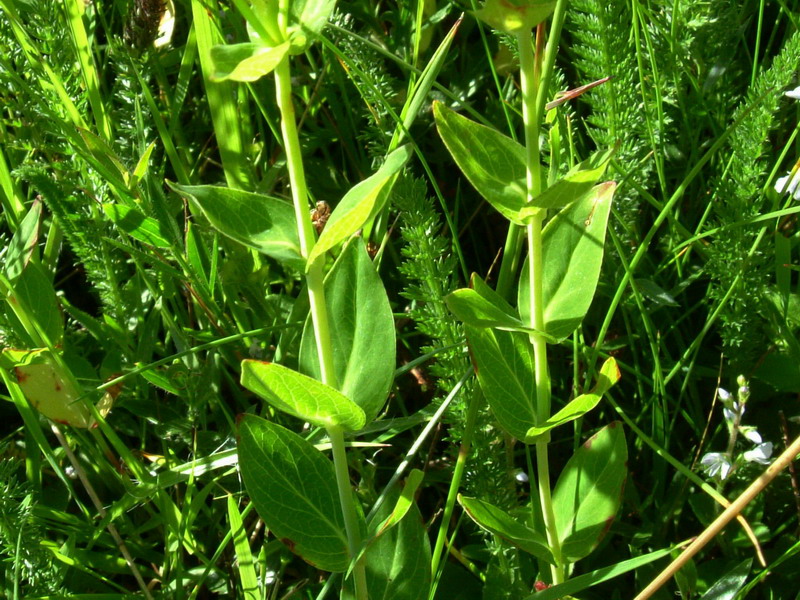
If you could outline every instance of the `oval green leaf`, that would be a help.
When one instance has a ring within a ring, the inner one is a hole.
[[[459,494],[458,500],[470,518],[478,525],[489,532],[499,536],[517,547],[550,564],[554,564],[554,559],[544,536],[511,516],[504,510],[484,501],[474,498],[464,497]]]
[[[526,443],[534,443],[536,438],[557,426],[579,418],[591,410],[598,404],[602,397],[620,378],[620,371],[613,357],[606,360],[601,368],[596,384],[590,391],[575,398],[550,418],[542,426],[530,428],[525,439]]]
[[[602,263],[607,224],[613,196],[616,186],[615,182],[606,182],[598,185],[576,202],[564,208],[548,222],[543,232],[543,281],[545,332],[558,341],[565,339],[579,326],[590,306],[595,293]],[[526,260],[522,270],[519,287],[518,304],[523,322],[530,323],[529,306],[529,271]]]
[[[42,200],[33,200],[31,207],[15,232],[7,249],[4,262],[4,269],[7,277],[12,283],[24,270],[37,246],[39,238],[39,227],[42,211]]]
[[[354,431],[362,428],[365,424],[364,411],[351,400],[333,388],[307,376],[278,364],[248,359],[242,362],[241,383],[276,408],[320,427],[340,427],[345,430]]]
[[[363,239],[355,238],[345,247],[325,282],[325,293],[329,322],[337,389],[365,411],[367,423],[371,422],[384,406],[393,380],[396,358],[395,324],[385,288],[365,248]],[[319,379],[320,371],[314,329],[308,317],[303,334],[299,358],[301,371]]]
[[[498,131],[479,124],[456,113],[439,102],[435,102],[433,106],[438,131],[455,162],[478,192],[497,210],[508,219],[514,221],[519,218],[519,211],[524,207],[527,199],[525,150],[523,146]]]
[[[523,334],[487,328],[477,328],[466,326],[467,337],[472,358],[479,383],[492,411],[502,428],[517,439],[524,440],[530,428],[537,425],[536,406],[536,389],[533,374],[533,355],[528,336]]]
[[[410,145],[404,145],[388,155],[385,161],[376,173],[351,188],[340,201],[330,216],[321,235],[309,254],[307,265],[312,264],[319,257],[360,229],[373,215],[380,211],[388,198],[388,194],[382,193],[387,184],[394,181],[394,175],[403,167],[410,157],[412,150]]]
[[[214,69],[211,77],[212,81],[221,81],[230,80],[242,82],[251,82],[257,80],[273,71],[288,52],[290,46],[288,42],[272,47],[257,43],[248,42],[237,44],[213,46],[210,51],[210,55]]]
[[[199,186],[185,186],[169,182],[170,187],[193,203],[216,229],[225,235],[241,243],[292,267],[302,269],[305,263],[301,255],[293,205],[288,202],[277,198],[224,187],[207,185]]]
[[[128,206],[112,204],[103,204],[102,209],[116,226],[136,240],[158,248],[170,248],[170,243],[162,233],[158,221],[152,217],[148,217],[137,209]]]
[[[609,528],[618,510],[627,473],[627,449],[622,424],[614,421],[602,429],[583,444],[570,459],[559,477],[553,493],[553,505],[555,512],[556,527],[561,543],[562,554],[565,561],[575,562],[589,554],[598,544]]]
[[[591,190],[604,174],[615,149],[611,149],[601,153],[596,153],[571,169],[568,173],[539,195],[532,199],[530,203],[521,209],[517,221],[528,225],[534,217],[543,209],[549,209],[562,208],[579,199]]]
[[[252,415],[244,415],[239,424],[238,451],[239,465],[244,483],[257,511],[271,532],[295,553],[314,566],[326,571],[341,572],[346,569],[349,561],[346,531],[340,506],[333,463],[310,443],[296,434],[278,425]]]

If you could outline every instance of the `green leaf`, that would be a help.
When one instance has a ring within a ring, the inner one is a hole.
[[[536,408],[535,404],[536,390],[533,374],[533,356],[531,346],[527,335],[488,328],[476,328],[467,326],[466,331],[470,350],[479,383],[493,413],[504,430],[520,440],[524,440],[529,429],[537,425]]]
[[[752,558],[748,558],[743,561],[726,573],[709,587],[705,594],[699,600],[733,600],[744,586],[746,582],[752,566]]]
[[[523,0],[522,2],[505,0],[486,0],[482,8],[475,12],[476,16],[492,27],[508,33],[515,34],[522,31],[529,31],[548,18],[555,8],[556,0]]]
[[[332,462],[300,436],[278,425],[252,415],[244,415],[239,423],[238,452],[240,469],[245,486],[258,512],[271,532],[292,551],[314,566],[326,571],[339,572],[346,570],[349,560],[346,531],[339,501],[334,468]]]
[[[234,543],[237,569],[239,573],[242,597],[246,600],[258,600],[258,579],[248,537],[236,501],[229,493],[227,500],[227,508],[230,530]]]
[[[153,140],[147,147],[137,163],[132,174],[128,185],[132,188],[138,184],[146,174],[149,166],[149,161],[156,144],[156,140]]]
[[[417,600],[428,597],[431,583],[431,574],[430,570],[431,554],[429,542],[421,514],[411,496],[404,489],[403,496],[407,498],[408,502],[398,495],[396,488],[383,504],[372,522],[385,522],[397,513],[397,506],[404,506],[407,514],[393,527],[387,529],[370,546],[364,557],[369,600]],[[343,590],[342,596],[343,600],[351,600],[355,599],[351,584],[347,584]]]
[[[527,199],[526,168],[525,151],[524,147],[498,131],[474,122],[456,113],[439,102],[433,102],[434,114],[438,131],[455,162],[478,192],[497,210],[508,219],[517,222],[520,210],[525,206]]]
[[[398,524],[405,516],[414,504],[414,497],[424,477],[424,473],[417,469],[412,469],[405,481],[401,492],[392,511],[377,527],[372,540],[376,539]]]
[[[39,237],[39,226],[42,210],[42,200],[34,200],[29,210],[20,223],[18,229],[14,234],[6,252],[4,269],[7,277],[12,282],[22,273],[29,261],[37,245]]]
[[[615,149],[611,149],[601,153],[597,153],[574,167],[564,176],[521,209],[517,221],[527,225],[543,209],[562,208],[579,199],[591,190],[604,174]]]
[[[627,473],[627,449],[622,424],[614,421],[586,441],[573,455],[563,470],[553,491],[553,502],[556,524],[564,560],[573,563],[586,556],[595,548],[609,528],[618,510]]]
[[[8,370],[13,370],[18,384],[25,397],[37,411],[54,422],[81,428],[88,428],[94,424],[91,410],[82,390],[71,375],[48,349],[22,350],[6,348],[0,354],[0,366]],[[107,393],[98,405],[98,410],[104,414],[108,412],[113,398]]]
[[[321,235],[309,254],[308,261],[309,266],[326,252],[352,235],[383,208],[388,195],[381,193],[386,185],[394,179],[394,175],[403,167],[410,157],[412,150],[410,145],[404,145],[388,155],[385,161],[376,173],[359,183],[348,191],[338,204],[330,216]]]
[[[116,226],[136,240],[158,248],[169,248],[171,243],[162,235],[160,225],[156,219],[145,216],[142,212],[135,208],[127,206],[114,204],[103,204],[102,209]]]
[[[317,380],[277,364],[247,359],[242,362],[241,384],[284,412],[321,427],[340,427],[349,431],[361,429],[365,424],[364,411],[350,399],[331,387]]]
[[[62,341],[64,329],[63,318],[53,285],[41,264],[30,261],[27,266],[17,278],[13,287],[13,292],[8,301],[17,303],[20,310],[26,314],[27,319],[32,319],[39,333],[45,335],[50,344],[56,346]]]
[[[355,238],[345,247],[325,282],[325,292],[330,330],[337,389],[362,409],[366,416],[366,423],[371,423],[385,404],[393,379],[396,360],[395,326],[390,304],[383,284],[365,248],[363,239]],[[302,336],[299,360],[301,370],[317,379],[321,378],[314,330],[309,316]]]
[[[297,269],[302,269],[305,262],[301,256],[294,209],[290,203],[277,198],[224,187],[206,185],[202,186],[184,186],[169,182],[170,187],[196,205],[213,226],[223,234],[249,247]]]
[[[474,327],[502,327],[516,329],[525,326],[518,317],[515,310],[498,294],[487,285],[477,274],[473,273],[471,277],[471,289],[466,288],[457,290],[445,297],[445,303],[453,314],[461,321]]]
[[[554,560],[545,537],[509,515],[506,511],[486,502],[475,498],[465,497],[459,494],[458,500],[470,518],[478,525],[489,532],[499,536],[517,547],[550,564],[554,564]]]
[[[318,34],[327,22],[336,4],[336,0],[293,0],[289,3],[290,17],[290,25],[288,29],[292,54],[300,54],[308,48],[312,40],[308,34]]]
[[[217,81],[231,80],[242,82],[251,82],[257,80],[273,71],[288,53],[290,46],[288,41],[274,47],[270,47],[259,43],[246,42],[237,44],[213,46],[210,50],[210,55],[214,69],[210,79]]]
[[[561,210],[545,227],[543,233],[543,281],[545,332],[559,341],[565,339],[579,326],[590,306],[595,293],[603,257],[605,236],[612,198],[616,186],[615,182],[607,182],[596,186],[579,200]],[[530,278],[526,260],[523,267],[519,285],[518,304],[523,322],[530,323],[529,306]]]
[[[575,398],[550,418],[541,426],[532,428],[527,432],[526,443],[534,443],[537,437],[557,426],[571,421],[582,416],[591,410],[598,404],[602,397],[620,378],[619,369],[614,358],[609,358],[604,363],[600,371],[597,382],[592,390]]]

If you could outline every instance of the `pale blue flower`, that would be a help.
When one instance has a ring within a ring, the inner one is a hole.
[[[720,479],[724,480],[728,475],[732,469],[732,465],[729,459],[725,453],[715,452],[704,454],[700,462],[703,467],[706,471],[709,477],[715,477],[719,475]]]
[[[749,462],[753,462],[764,465],[769,464],[773,449],[773,445],[772,442],[766,442],[760,444],[753,449],[744,453],[742,457]]]

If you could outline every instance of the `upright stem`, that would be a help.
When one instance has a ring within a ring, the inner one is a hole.
[[[541,49],[545,26],[541,25],[537,28],[537,53],[533,53],[530,30],[517,34],[519,47],[523,117],[525,133],[528,203],[542,191],[542,184],[539,146],[540,118],[536,100],[542,64]],[[548,438],[536,442],[536,456],[539,496],[548,542],[556,564],[551,566],[552,583],[560,583],[565,578],[551,495],[548,454]],[[541,332],[545,329],[542,270],[542,225],[546,214],[543,209],[527,227],[527,234],[529,250],[530,310],[531,328]],[[547,343],[541,335],[531,334],[530,341],[533,347],[536,391],[535,400],[538,422],[542,423],[550,417],[550,382],[547,359]]]
[[[301,254],[306,260],[315,241],[309,210],[308,196],[291,92],[291,75],[287,56],[275,70],[277,100],[281,114],[281,128],[300,242]],[[321,258],[306,266],[306,277],[312,322],[314,327],[322,382],[333,387],[337,385],[333,360],[333,352],[324,289],[323,261]],[[342,430],[337,427],[330,427],[327,431],[331,443],[335,472],[351,558],[356,556],[361,546],[361,536],[356,509],[353,499]],[[368,598],[363,560],[356,564],[353,570],[357,600],[364,600]]]

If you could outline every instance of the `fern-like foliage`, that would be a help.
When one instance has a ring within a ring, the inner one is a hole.
[[[778,124],[776,116],[785,90],[793,82],[800,59],[800,33],[794,32],[787,40],[769,68],[760,73],[745,100],[734,112],[731,121],[737,124],[730,140],[731,159],[720,165],[715,184],[715,214],[718,227],[724,227],[761,214],[765,208],[766,197],[761,192],[765,182],[767,170],[766,152],[770,133]],[[765,254],[757,247],[758,228],[737,226],[728,228],[716,238],[710,247],[708,270],[712,277],[711,296],[718,301],[730,294],[721,316],[723,324],[723,342],[734,367],[739,370],[750,366],[759,346],[755,343],[762,323],[760,316],[761,303],[768,297],[767,288],[769,279]]]
[[[422,180],[403,178],[397,185],[393,194],[396,207],[401,210],[401,234],[405,244],[401,252],[405,260],[399,267],[407,282],[402,295],[412,301],[410,316],[415,322],[417,330],[431,340],[419,349],[424,353],[437,351],[436,360],[430,365],[430,371],[437,379],[437,385],[444,392],[449,392],[470,366],[469,359],[463,349],[464,333],[462,324],[456,321],[444,303],[444,297],[458,286],[456,257],[451,253],[451,241],[442,234],[442,224]],[[451,405],[447,418],[451,429],[450,439],[458,445],[464,430],[467,405],[471,402],[480,402],[482,407],[473,436],[472,450],[465,473],[464,486],[468,494],[478,496],[500,506],[511,506],[514,492],[512,480],[509,476],[511,466],[501,432],[490,424],[494,421],[474,381],[469,381],[462,392]],[[452,349],[440,350],[449,346],[456,346]]]
[[[21,461],[8,455],[8,446],[0,448],[0,499],[0,559],[2,563],[0,587],[3,597],[30,597],[34,595],[56,593],[61,591],[60,581],[61,575],[51,555],[40,543],[46,539],[34,512],[35,504],[30,487],[20,479]]]
[[[569,28],[572,39],[568,52],[572,55],[571,64],[576,72],[573,88],[611,75],[611,80],[581,96],[591,109],[591,113],[587,118],[589,133],[599,148],[613,147],[618,141],[620,146],[615,158],[624,172],[631,172],[637,183],[645,188],[652,173],[652,162],[641,162],[649,150],[646,111],[652,111],[651,105],[643,101],[637,68],[635,43],[630,34],[632,17],[629,3],[622,0],[573,0],[567,15],[571,22]],[[620,216],[619,222],[634,224],[639,221],[638,210],[639,200],[633,185],[621,186],[615,197],[615,207]],[[630,236],[630,242],[637,237],[636,231],[619,229],[618,234]]]

